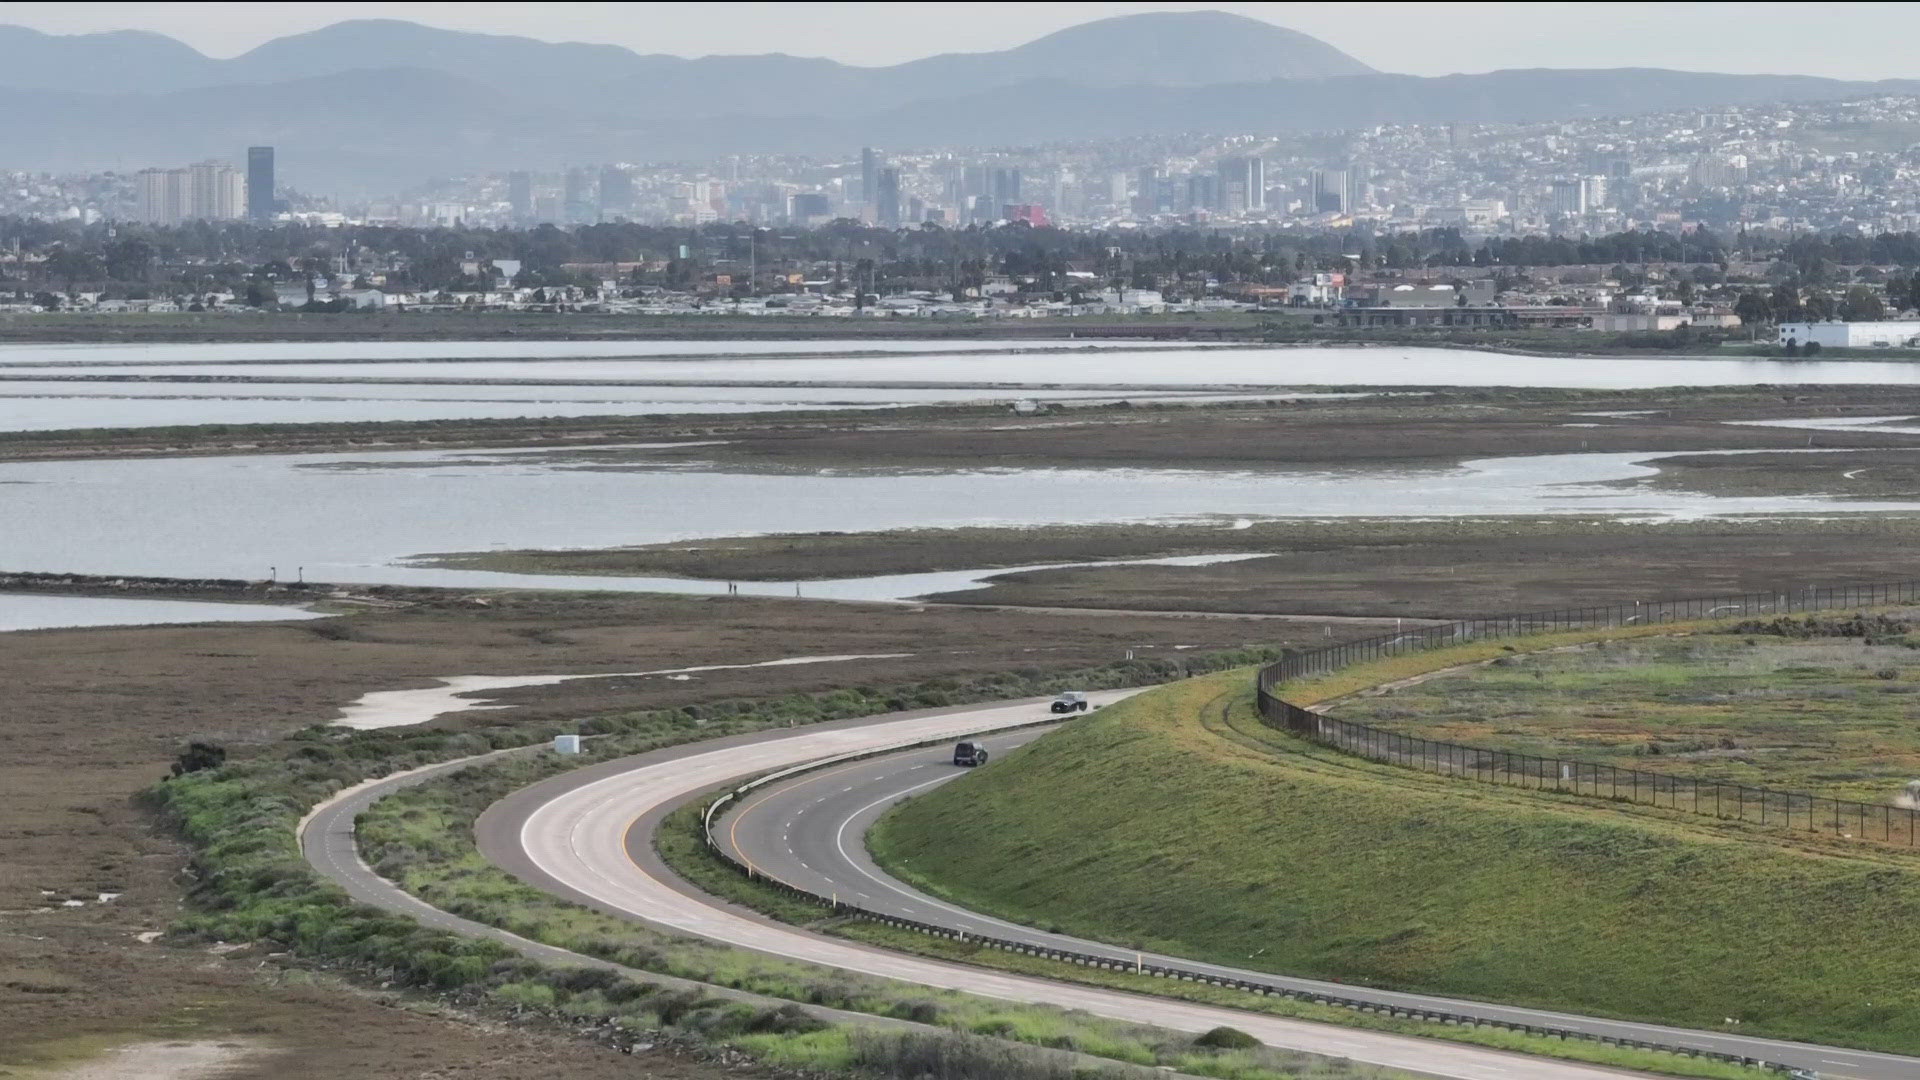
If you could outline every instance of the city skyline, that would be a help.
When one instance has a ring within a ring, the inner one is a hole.
[[[1022,4],[1018,20],[958,16],[941,22],[936,46],[929,43],[927,11],[959,5],[818,4],[804,7],[759,3],[729,5],[728,19],[713,19],[705,4],[650,10],[639,20],[627,4],[584,3],[556,10],[505,5],[346,3],[311,9],[294,6],[253,9],[206,3],[57,5],[0,3],[0,21],[64,35],[130,29],[166,34],[214,57],[232,57],[269,40],[353,19],[398,18],[454,30],[527,37],[549,42],[589,42],[686,57],[780,53],[881,67],[948,52],[980,52],[1009,48],[1054,31],[1108,17],[1156,11],[1228,11],[1319,37],[1383,71],[1428,76],[1525,68],[1663,67],[1679,70],[1808,75],[1850,79],[1909,78],[1916,70],[1904,42],[1920,28],[1920,12],[1901,5],[1823,4],[1821,17],[1835,25],[1873,25],[1879,32],[1850,38],[1847,50],[1807,50],[1803,37],[1778,33],[1767,10],[1791,11],[1786,4],[1742,4],[1735,19],[1728,5],[1625,3],[1611,5],[1338,3],[1305,6],[1270,3],[1085,3],[1036,9]],[[973,13],[1013,4],[967,5]],[[863,32],[848,35],[849,21]]]

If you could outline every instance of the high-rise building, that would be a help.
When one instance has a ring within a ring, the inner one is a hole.
[[[877,191],[873,203],[877,223],[884,227],[898,227],[901,223],[901,209],[900,169],[888,167],[880,169],[877,175]]]
[[[1002,167],[993,169],[992,182],[992,205],[997,216],[1000,209],[1008,205],[1022,204],[1022,174],[1020,169]]]
[[[865,147],[861,154],[861,175],[862,181],[861,194],[862,206],[875,207],[877,200],[877,178],[880,160],[877,152],[872,147]]]
[[[1317,212],[1348,213],[1351,209],[1350,172],[1345,169],[1324,169],[1313,171],[1311,175],[1313,208]]]
[[[1355,162],[1348,165],[1344,210],[1349,213],[1354,213],[1364,206],[1369,205],[1368,190],[1373,176],[1371,166],[1363,162]]]
[[[1222,158],[1218,168],[1221,207],[1230,212],[1264,211],[1265,207],[1265,191],[1264,160],[1258,157]]]
[[[1186,192],[1186,201],[1188,210],[1217,210],[1220,205],[1220,185],[1219,178],[1216,174],[1196,173],[1187,177]]]
[[[508,195],[512,216],[516,224],[526,224],[534,219],[534,201],[532,177],[529,172],[515,171],[508,174]]]
[[[564,216],[569,223],[586,223],[596,220],[594,182],[594,174],[586,168],[571,168],[565,173],[563,194]]]
[[[1159,212],[1162,208],[1163,178],[1159,169],[1154,167],[1144,167],[1138,170],[1134,201],[1134,212],[1140,216],[1150,216]]]
[[[231,166],[223,162],[207,161],[189,166],[187,217],[193,220],[232,220],[244,217],[246,210],[245,177]]]
[[[247,216],[256,221],[270,220],[275,212],[275,149],[270,146],[252,146],[247,150],[246,205]]]
[[[1549,205],[1552,212],[1559,215],[1576,216],[1586,213],[1585,188],[1580,180],[1558,180],[1553,182],[1549,195]]]
[[[175,224],[184,219],[186,202],[185,190],[186,182],[185,170],[149,168],[139,172],[138,216],[141,221],[156,224]]]
[[[635,188],[632,175],[625,169],[617,165],[606,165],[600,169],[598,191],[599,208],[603,218],[632,211],[635,203]]]
[[[247,210],[246,178],[229,164],[209,160],[181,169],[146,169],[139,174],[139,218],[153,224],[175,224],[195,220],[234,220],[243,217]]]
[[[1601,175],[1593,175],[1582,178],[1580,182],[1582,189],[1582,201],[1586,210],[1596,210],[1604,208],[1608,203],[1608,182],[1606,177]]]

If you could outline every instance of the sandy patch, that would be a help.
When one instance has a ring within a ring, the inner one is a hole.
[[[111,1049],[92,1060],[47,1074],[53,1080],[200,1080],[225,1076],[241,1066],[255,1063],[270,1052],[266,1047],[250,1042],[227,1040],[196,1040],[192,1041],[159,1041],[132,1043]]]
[[[908,657],[907,653],[791,657],[757,663],[714,665],[654,670],[578,675],[498,676],[457,676],[441,678],[441,686],[422,689],[370,692],[344,708],[334,725],[364,730],[425,723],[445,713],[477,709],[511,708],[489,703],[489,698],[471,698],[467,696],[489,691],[549,685],[583,679],[634,677],[663,677],[682,680],[700,672]]]

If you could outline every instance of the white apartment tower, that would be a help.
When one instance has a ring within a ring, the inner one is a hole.
[[[147,223],[169,225],[196,220],[237,220],[247,215],[246,183],[244,174],[224,162],[209,161],[178,169],[148,168],[139,174],[139,219]]]

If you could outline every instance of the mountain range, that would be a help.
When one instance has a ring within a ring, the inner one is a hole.
[[[1083,23],[1004,51],[940,55],[884,68],[776,54],[689,59],[599,45],[458,32],[393,20],[356,20],[270,41],[233,59],[214,59],[164,35],[131,31],[65,36],[0,25],[0,82],[12,108],[0,132],[0,167],[59,170],[133,168],[213,157],[237,160],[248,144],[276,144],[287,180],[304,189],[340,192],[392,190],[451,173],[619,160],[655,161],[730,153],[805,152],[837,157],[870,143],[901,147],[995,145],[1192,131],[1274,133],[1400,122],[1532,122],[1679,108],[1830,99],[1920,90],[1920,81],[1857,82],[1786,75],[1730,75],[1645,69],[1519,70],[1429,78],[1382,73],[1312,36],[1226,12],[1167,12]]]

